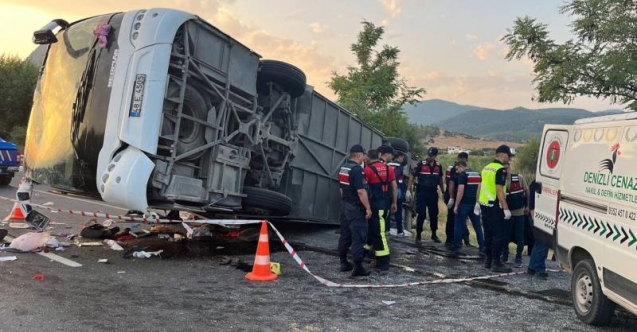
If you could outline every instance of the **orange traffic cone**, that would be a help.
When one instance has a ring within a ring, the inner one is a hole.
[[[267,222],[263,221],[262,224],[255,258],[253,266],[253,269],[251,273],[246,274],[246,278],[253,281],[271,281],[277,279],[277,275],[271,272],[270,261],[269,247],[268,232]]]
[[[23,209],[21,204],[18,203],[14,203],[14,205],[10,214],[2,221],[15,220],[25,220],[25,215],[26,215]]]

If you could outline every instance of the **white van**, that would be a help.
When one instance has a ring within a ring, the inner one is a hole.
[[[637,315],[637,114],[631,113],[578,120],[572,125],[546,125],[543,133],[537,169],[538,188],[535,193],[536,203],[534,230],[536,239],[554,248],[559,265],[572,273],[571,285],[573,302],[577,316],[584,322],[594,325],[607,325],[613,316],[616,303]]]

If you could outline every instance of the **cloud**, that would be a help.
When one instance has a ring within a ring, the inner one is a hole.
[[[386,11],[390,14],[392,18],[395,17],[401,13],[402,9],[402,0],[381,0],[381,3]]]
[[[285,15],[284,18],[286,20],[300,20],[304,18],[307,11],[304,9],[297,9]]]
[[[312,22],[314,23],[310,23],[309,26],[314,33],[321,33],[325,31],[327,27],[327,26],[321,24],[317,22]]]
[[[465,33],[465,38],[470,39],[475,39],[479,38],[476,36],[478,35],[472,34],[467,33],[466,35]]]
[[[174,8],[197,14],[200,17],[247,46],[266,59],[274,59],[291,63],[303,70],[308,78],[308,83],[316,87],[318,91],[330,98],[335,97],[327,87],[326,83],[331,77],[332,70],[341,70],[345,69],[345,64],[339,63],[333,56],[322,54],[318,49],[317,42],[307,41],[299,41],[288,38],[283,38],[272,35],[260,27],[255,26],[242,21],[226,6],[235,0],[202,0],[198,1],[180,0],[142,0],[133,2],[126,0],[116,0],[96,2],[87,2],[83,0],[70,0],[56,3],[34,0],[23,0],[22,4],[51,14],[52,17],[59,17],[71,20],[112,12],[114,8],[123,11],[141,8],[151,8],[155,7]],[[302,12],[292,12],[299,17]],[[1,4],[8,0],[0,0]]]
[[[474,54],[479,60],[484,61],[488,58],[490,53],[493,49],[494,47],[493,43],[489,42],[484,42],[486,43],[481,44],[474,48],[473,52]]]

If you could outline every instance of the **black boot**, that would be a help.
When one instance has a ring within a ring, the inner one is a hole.
[[[354,264],[354,268],[351,275],[352,277],[365,276],[369,276],[371,272],[363,267],[362,265],[362,261],[355,261]]]
[[[376,270],[380,272],[385,272],[389,271],[390,265],[390,256],[384,256],[382,257],[377,257],[377,261]]]
[[[433,233],[431,238],[433,242],[437,243],[441,243],[441,241],[438,237],[435,232]]]
[[[343,272],[351,271],[353,269],[353,265],[347,260],[347,256],[340,256],[340,271]]]
[[[505,267],[503,263],[501,262],[494,261],[493,264],[491,271],[497,273],[508,273],[512,272],[512,269],[508,267]]]

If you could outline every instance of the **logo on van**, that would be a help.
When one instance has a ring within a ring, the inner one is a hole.
[[[611,158],[605,159],[600,162],[600,171],[607,170],[612,174],[613,174],[614,166],[617,160],[617,156],[621,156],[620,145],[619,143],[616,143],[611,146],[610,150],[612,154]]]
[[[547,167],[552,170],[557,166],[560,158],[560,153],[561,149],[560,142],[556,139],[551,142],[547,150],[546,161],[547,159]]]

